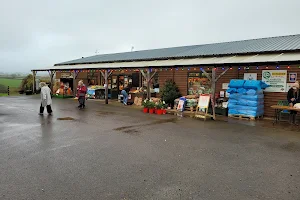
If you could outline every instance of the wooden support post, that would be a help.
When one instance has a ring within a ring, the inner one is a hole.
[[[201,69],[202,73],[211,81],[212,81],[212,79],[210,75],[203,69]]]
[[[215,110],[215,97],[216,81],[216,70],[214,69],[212,70],[211,85],[211,101],[213,114],[213,118],[214,120],[216,119]]]
[[[33,84],[32,93],[35,94],[36,92],[36,73],[38,72],[34,71],[33,72]]]
[[[147,84],[147,98],[150,99],[151,99],[151,94],[150,85],[151,73],[149,67],[147,70],[147,80],[146,78]]]
[[[53,91],[53,80],[55,73],[54,71],[48,71],[50,78],[50,87],[52,93]]]
[[[216,76],[216,71],[215,67],[212,71],[212,76],[211,76],[204,70],[203,69],[201,70],[206,76],[210,81],[211,83],[211,102],[213,114],[213,118],[214,120],[216,119],[215,110],[215,104],[216,98],[215,100],[216,85],[217,81],[231,68],[228,68],[224,71],[217,77]]]
[[[101,80],[101,74],[102,73],[98,72],[97,77],[97,81],[98,85],[101,85],[101,82],[100,84]]]
[[[142,70],[144,69],[140,69],[141,74],[142,74],[146,81],[147,85],[147,99],[150,99],[151,97],[150,85],[150,81],[152,80],[156,73],[156,70],[151,76],[151,72],[149,67],[147,70],[147,71],[146,75],[144,71]]]
[[[105,75],[104,73],[105,78],[104,76],[105,80],[105,104],[108,104],[108,70],[105,70]]]
[[[113,71],[112,70],[108,71],[110,70],[105,70],[104,74],[101,70],[100,72],[103,78],[104,78],[105,84],[105,104],[108,104],[108,79],[111,75]]]
[[[73,94],[75,98],[77,90],[75,89],[77,89],[77,85],[76,80],[80,72],[79,71],[78,69],[77,73],[75,69],[73,72]]]
[[[216,82],[227,72],[230,68],[226,68],[216,79]]]

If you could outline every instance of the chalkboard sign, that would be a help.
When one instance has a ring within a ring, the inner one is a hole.
[[[198,108],[203,109],[203,108],[207,109],[209,107],[210,99],[210,95],[200,95],[198,103]]]
[[[208,113],[208,109],[210,102],[210,98],[211,98],[209,94],[207,95],[200,95],[197,108],[195,115],[196,118],[203,118],[205,121],[207,117],[211,117],[210,113],[209,115]]]

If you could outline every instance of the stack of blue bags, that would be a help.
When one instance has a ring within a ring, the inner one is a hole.
[[[229,107],[228,114],[231,115],[241,115],[249,117],[255,117],[262,116],[264,113],[264,98],[263,89],[267,88],[268,86],[267,84],[261,81],[255,80],[231,80],[229,84],[229,89],[226,91],[230,94],[228,104],[228,109]]]

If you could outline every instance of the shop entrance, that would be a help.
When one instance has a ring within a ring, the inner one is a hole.
[[[112,99],[117,99],[122,90],[130,85],[133,87],[139,87],[140,79],[140,74],[138,73],[134,73],[130,75],[119,74],[121,75],[112,75],[110,79],[109,80],[109,85],[111,85],[111,95]]]

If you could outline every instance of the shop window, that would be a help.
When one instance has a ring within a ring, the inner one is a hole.
[[[88,81],[88,85],[98,85],[99,84],[98,81],[98,74],[94,72],[88,72],[87,77]]]
[[[211,89],[210,85],[210,81],[209,80],[205,75],[204,73],[200,72],[190,72],[192,73],[188,73],[188,94],[190,95],[205,94],[209,94]],[[211,74],[211,72],[206,72],[209,74]]]

